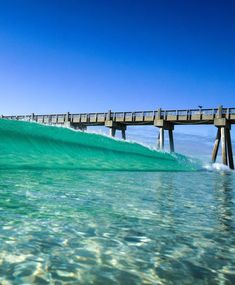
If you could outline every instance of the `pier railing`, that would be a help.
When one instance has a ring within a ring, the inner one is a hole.
[[[35,121],[40,123],[55,124],[63,124],[67,121],[74,123],[88,125],[99,124],[101,125],[105,123],[105,121],[110,120],[117,122],[123,123],[127,125],[144,124],[151,124],[157,119],[162,119],[166,121],[171,121],[175,123],[186,122],[190,123],[191,122],[204,121],[205,123],[209,121],[213,121],[217,117],[225,118],[228,120],[235,121],[235,108],[215,108],[213,109],[193,109],[171,110],[166,110],[146,111],[124,112],[110,112],[112,111],[101,113],[84,113],[72,114],[68,113],[62,114],[39,114],[41,115],[34,114],[28,115],[6,116],[2,116],[2,118],[14,120]]]

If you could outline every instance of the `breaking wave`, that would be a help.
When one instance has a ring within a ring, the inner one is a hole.
[[[113,139],[103,135],[75,131],[67,128],[61,128],[20,121],[13,121],[0,119],[0,169],[12,169],[16,168],[29,169],[47,168],[52,169],[73,169],[96,170],[139,171],[194,171],[200,168],[197,164],[191,161],[183,155],[160,152],[143,146],[137,143],[132,143]]]

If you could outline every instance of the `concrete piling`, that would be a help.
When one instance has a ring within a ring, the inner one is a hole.
[[[122,134],[122,139],[125,140],[126,140],[126,130],[124,129],[121,130]]]
[[[232,169],[234,169],[233,152],[232,148],[231,133],[230,134],[231,128],[231,124],[226,117],[223,117],[223,109],[220,105],[217,111],[216,117],[214,121],[214,125],[218,128],[216,138],[213,149],[212,154],[212,163],[216,162],[219,146],[221,141],[222,158],[222,162],[223,164],[228,166]],[[226,115],[228,118],[229,114],[229,110],[227,110]]]
[[[157,150],[160,150],[160,132],[158,133],[157,142]]]
[[[112,116],[111,110],[109,110],[107,114],[105,122],[105,126],[109,128],[109,134],[111,137],[115,137],[116,133],[117,130],[121,131],[122,139],[125,140],[126,140],[126,125],[118,122],[113,121]]]
[[[164,136],[164,131],[168,129],[169,139],[170,152],[174,152],[175,151],[174,146],[174,140],[173,135],[174,125],[171,123],[163,119],[161,119],[161,110],[160,108],[157,112],[157,116],[155,121],[154,122],[154,126],[158,127],[159,128],[159,132],[157,142],[157,149],[160,150],[164,150],[165,145]]]
[[[160,126],[159,131],[157,142],[157,148],[158,150],[162,150],[163,151],[165,146],[165,142],[164,138],[165,138],[164,132],[165,130],[162,126],[161,128]],[[168,129],[169,140],[169,144],[170,152],[173,153],[175,151],[174,146],[174,142],[173,131],[172,129]]]
[[[228,129],[226,129],[227,146],[228,156],[228,160],[229,164],[228,164],[231,169],[234,169],[233,152],[232,147],[232,143],[231,139],[230,130]]]
[[[159,135],[160,133],[159,140],[159,148],[161,151],[164,150],[164,128],[159,128]]]
[[[123,140],[126,140],[126,128],[124,127],[117,127],[119,128],[113,127],[109,127],[109,134],[111,137],[115,137],[117,129],[118,130],[122,131],[121,132],[121,135]]]
[[[111,137],[115,137],[116,132],[116,128],[110,128],[110,135]]]
[[[221,137],[222,153],[222,161],[224,165],[227,165],[227,145],[226,134],[225,127],[221,127]]]
[[[216,139],[214,145],[212,153],[212,162],[214,163],[216,160],[217,156],[220,143],[221,137],[221,131],[219,127],[217,130],[217,132]]]
[[[174,151],[174,143],[173,134],[173,130],[168,130],[169,136],[170,151],[172,154]]]

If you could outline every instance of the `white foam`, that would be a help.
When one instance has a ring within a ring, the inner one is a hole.
[[[230,172],[234,170],[232,170],[227,166],[221,163],[214,163],[212,164],[206,164],[205,163],[204,168],[210,171],[221,171]]]

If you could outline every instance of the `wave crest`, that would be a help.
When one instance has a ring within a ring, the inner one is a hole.
[[[140,144],[116,140],[99,134],[85,133],[78,131],[73,131],[69,129],[50,126],[45,126],[33,123],[18,121],[13,121],[0,119],[0,169],[19,168],[28,168],[75,169],[98,170],[138,171],[192,171],[197,170],[198,166],[182,155],[155,151]]]

